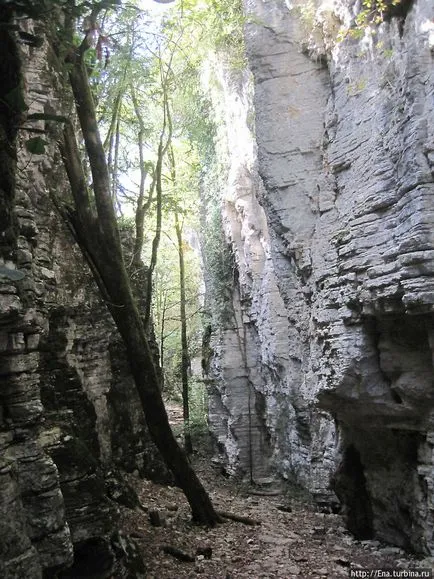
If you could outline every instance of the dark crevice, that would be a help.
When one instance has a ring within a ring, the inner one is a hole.
[[[392,399],[398,404],[402,404],[403,402],[402,398],[401,397],[396,391],[392,389],[391,392]]]
[[[364,470],[358,450],[351,444],[344,452],[343,459],[334,476],[332,483],[333,488],[342,505],[342,511],[349,531],[358,539],[369,539],[373,538],[373,515],[370,497],[366,487],[366,482]]]
[[[391,0],[387,1],[388,6],[384,16],[385,21],[389,21],[393,18],[396,18],[398,21],[398,30],[401,38],[403,36],[405,21],[408,14],[410,10],[414,3],[414,0],[402,0],[397,4],[393,4]]]
[[[114,560],[113,553],[108,542],[105,539],[96,537],[79,543],[74,546],[74,563],[72,567],[62,572],[58,576],[62,579],[76,579],[79,577],[83,579],[107,579],[112,576],[111,572]]]
[[[15,188],[16,154],[16,139],[20,116],[24,104],[21,79],[21,64],[16,42],[10,28],[12,13],[9,7],[0,6],[0,44],[2,48],[0,62],[0,198],[0,256],[7,260],[13,258],[13,252],[16,242],[16,234],[12,209],[14,204]]]

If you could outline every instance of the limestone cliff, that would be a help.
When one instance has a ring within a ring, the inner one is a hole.
[[[43,25],[25,20],[26,32],[45,39],[42,47],[19,45],[12,27],[1,27],[3,49],[1,114],[2,148],[0,215],[1,224],[0,316],[0,576],[6,579],[50,577],[105,577],[144,576],[143,564],[139,561],[128,571],[135,544],[116,534],[117,502],[125,489],[118,469],[156,475],[154,456],[120,339],[72,237],[52,203],[51,194],[68,196],[67,181],[56,142],[59,123],[47,121],[26,121],[24,116],[34,113],[68,114],[70,101],[61,85],[58,65],[45,36]],[[45,150],[38,153],[29,151],[28,140],[35,135],[34,129],[45,132]],[[17,117],[13,118],[4,105],[17,102]],[[16,131],[19,124],[32,129]],[[7,20],[7,11],[0,10],[0,16]]]
[[[323,501],[336,493],[344,507],[349,528],[359,537],[377,536],[395,544],[425,552],[433,552],[433,419],[434,399],[433,350],[434,248],[433,225],[434,101],[433,4],[427,0],[404,2],[400,13],[388,17],[373,35],[336,42],[333,36],[341,24],[350,25],[356,13],[354,3],[321,4],[311,23],[294,3],[262,0],[246,0],[246,43],[251,80],[246,72],[236,83],[228,72],[222,75],[223,96],[229,112],[226,121],[229,157],[229,181],[223,207],[226,236],[232,247],[236,269],[231,321],[213,337],[211,424],[230,470],[252,474],[254,480],[273,473],[299,481]],[[236,145],[244,134],[244,146]]]

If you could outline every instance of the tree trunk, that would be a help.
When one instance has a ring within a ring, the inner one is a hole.
[[[111,305],[110,310],[126,346],[129,361],[142,404],[149,430],[153,440],[159,449],[166,463],[173,473],[177,483],[183,490],[191,506],[193,519],[202,523],[212,525],[217,522],[219,518],[207,494],[191,466],[185,453],[178,444],[172,433],[163,401],[157,376],[139,313],[126,295],[125,308],[121,308]]]
[[[178,444],[172,432],[162,398],[159,379],[145,331],[143,322],[135,302],[123,258],[118,228],[110,190],[109,174],[97,124],[95,110],[83,58],[86,48],[84,41],[78,52],[70,56],[70,80],[73,91],[78,116],[92,173],[94,205],[87,187],[75,136],[71,125],[66,125],[63,141],[60,145],[74,200],[75,210],[67,209],[72,229],[86,259],[124,342],[128,359],[144,412],[150,435],[188,500],[191,507],[193,519],[202,524],[213,525],[220,520],[209,497],[190,464],[185,453]]]
[[[180,224],[178,211],[175,209],[175,227],[177,239],[179,262],[180,298],[181,341],[181,370],[182,392],[183,409],[184,431],[184,446],[187,453],[192,454],[193,450],[190,427],[189,388],[189,375],[188,377],[190,363],[188,346],[187,333],[186,301],[185,280],[185,270],[184,255],[182,235],[182,225]]]
[[[160,357],[160,362],[162,370],[162,391],[164,391],[165,383],[164,367],[165,361],[165,336],[164,334],[165,330],[165,326],[166,310],[167,296],[164,292],[163,303],[161,309],[160,335],[159,345],[160,345],[159,351]]]
[[[130,84],[130,90],[136,117],[139,124],[139,129],[137,137],[137,142],[139,150],[140,179],[139,190],[135,215],[135,239],[133,253],[133,264],[135,268],[141,270],[143,267],[142,255],[144,243],[144,224],[146,214],[150,207],[153,200],[153,196],[157,177],[155,169],[148,196],[145,202],[145,186],[147,174],[147,169],[145,159],[145,144],[144,140],[145,130],[145,124],[141,113],[139,104],[133,84]],[[147,310],[150,310],[151,305],[150,300],[151,287],[147,293]],[[161,196],[160,194],[157,205],[157,214],[161,214]],[[152,284],[152,270],[147,276],[148,282]],[[158,243],[155,250],[158,251]]]

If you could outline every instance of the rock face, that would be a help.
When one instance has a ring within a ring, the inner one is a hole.
[[[434,394],[433,347],[434,266],[434,100],[434,53],[433,28],[434,6],[427,0],[404,2],[400,13],[382,24],[375,37],[349,38],[339,44],[330,43],[329,32],[342,22],[352,22],[352,3],[319,7],[317,26],[310,40],[303,12],[287,2],[247,0],[244,7],[251,17],[246,29],[246,44],[253,81],[233,83],[226,74],[225,100],[232,105],[227,119],[230,167],[228,192],[223,205],[227,239],[232,246],[237,271],[231,323],[213,337],[214,356],[210,422],[230,470],[253,474],[253,479],[276,474],[301,482],[323,501],[336,494],[344,508],[349,528],[357,537],[375,536],[403,547],[433,553],[433,424]],[[236,145],[238,135],[246,135],[242,152]],[[320,23],[326,40],[321,44],[317,34]],[[255,137],[249,122],[254,109]]]
[[[0,211],[1,229],[0,298],[0,577],[7,579],[62,577],[144,577],[144,566],[134,555],[134,543],[116,533],[117,510],[115,502],[120,484],[118,468],[155,476],[157,467],[120,339],[70,233],[55,210],[49,192],[67,195],[66,179],[55,139],[59,127],[46,121],[34,122],[34,128],[45,129],[50,138],[43,154],[30,153],[24,143],[35,134],[20,132],[18,141],[13,117],[0,106],[2,145]],[[15,94],[19,105],[19,74],[25,78],[25,97],[30,113],[63,112],[67,104],[59,102],[60,88],[53,57],[47,44],[38,50],[18,45],[6,25],[0,31],[2,47],[6,47],[2,73],[2,96]],[[134,559],[135,568],[129,570],[129,561]],[[29,33],[35,32],[29,20]]]

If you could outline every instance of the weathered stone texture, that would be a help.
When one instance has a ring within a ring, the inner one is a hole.
[[[372,507],[374,530],[380,537],[406,547],[432,551],[432,483],[425,467],[427,441],[432,425],[434,378],[432,359],[433,297],[433,227],[434,189],[432,167],[428,154],[433,145],[433,58],[424,24],[434,16],[433,5],[424,1],[415,3],[403,25],[396,18],[381,27],[376,45],[350,42],[335,51],[330,67],[333,90],[325,120],[324,160],[334,179],[336,198],[325,220],[328,228],[322,227],[325,215],[321,215],[314,239],[319,265],[313,268],[317,291],[312,314],[318,348],[319,403],[337,417],[341,434],[340,451],[353,444],[360,454]],[[322,273],[320,266],[324,261],[320,242],[325,230],[332,245],[327,252],[327,269]]]
[[[128,539],[115,536],[117,510],[105,481],[108,469],[112,488],[118,476],[115,466],[148,475],[158,467],[149,460],[153,455],[140,406],[118,334],[92,280],[90,273],[68,229],[58,215],[50,198],[50,192],[66,200],[68,196],[67,180],[55,141],[61,125],[39,121],[33,125],[46,131],[47,146],[44,155],[29,154],[25,146],[26,139],[35,134],[22,131],[17,145],[18,166],[1,167],[11,172],[0,183],[4,187],[9,186],[8,194],[1,196],[1,230],[10,234],[2,236],[0,265],[26,274],[16,282],[2,275],[0,284],[0,576],[10,579],[34,579],[44,576],[97,577],[125,576],[127,561],[135,547]],[[20,46],[20,55],[26,90],[24,94],[30,113],[49,111],[61,114],[71,103],[60,101],[60,78],[49,46],[46,42],[40,50]],[[136,560],[137,578],[145,572]],[[32,33],[32,21],[24,23]],[[88,561],[93,557],[96,563],[93,568]]]
[[[248,379],[240,389],[230,373],[222,381],[222,362],[215,375],[225,385],[219,403],[226,409],[225,423],[229,425],[252,392],[263,394],[263,406],[255,406],[256,420],[269,444],[261,467],[302,482],[323,499],[335,491],[344,506],[350,528],[358,535],[374,534],[396,544],[421,551],[433,552],[433,486],[432,423],[434,395],[433,347],[434,263],[434,186],[433,181],[434,117],[433,4],[427,0],[414,1],[406,14],[383,23],[375,37],[357,40],[350,37],[327,53],[323,45],[318,47],[313,59],[307,52],[306,29],[292,3],[246,0],[246,12],[252,16],[246,30],[247,51],[253,78],[257,152],[241,158],[235,152],[235,136],[229,133],[231,157],[240,178],[229,183],[230,199],[223,208],[240,278],[234,301],[236,326],[227,329],[217,357],[225,363],[234,353],[235,336],[246,336]],[[344,1],[328,19],[351,21],[354,5]],[[247,440],[227,435],[227,455],[238,457]],[[233,126],[245,122],[247,112],[227,120]],[[232,359],[240,377],[246,375],[238,359]],[[224,429],[219,429],[220,442],[224,448]]]

